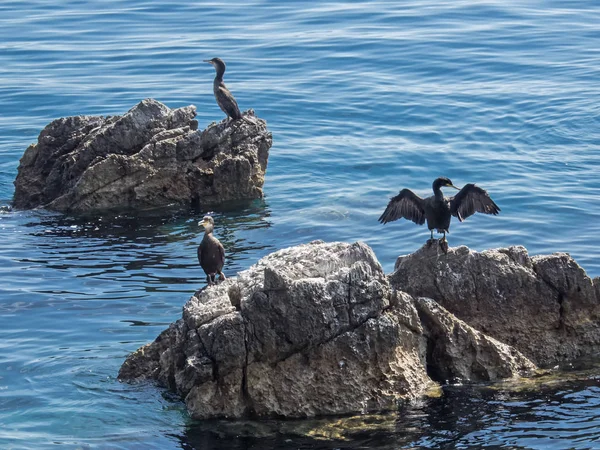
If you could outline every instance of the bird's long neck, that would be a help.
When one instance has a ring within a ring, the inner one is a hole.
[[[204,239],[209,239],[212,237],[213,231],[213,227],[208,226],[205,228]]]
[[[215,66],[216,72],[216,74],[215,81],[223,82],[223,76],[225,72],[225,67],[217,65]]]
[[[441,187],[438,183],[434,182],[433,187],[434,196],[436,201],[444,201],[444,197]]]

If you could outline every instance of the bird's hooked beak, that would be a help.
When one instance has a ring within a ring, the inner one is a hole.
[[[205,221],[201,221],[197,223],[199,224],[198,225],[202,227],[206,227],[206,223]]]
[[[451,184],[447,187],[451,187],[457,190],[460,190],[460,188],[455,186],[456,185]]]
[[[208,64],[214,65],[214,62],[211,60],[203,60],[203,62],[210,63]]]

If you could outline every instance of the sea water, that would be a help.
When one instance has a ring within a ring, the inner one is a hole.
[[[225,80],[243,110],[253,108],[274,134],[262,200],[213,207],[217,234],[227,249],[226,275],[233,276],[271,251],[316,239],[367,242],[389,273],[397,256],[417,250],[429,236],[427,229],[403,220],[382,226],[376,221],[391,197],[404,187],[429,196],[434,177],[447,176],[458,186],[473,182],[486,189],[502,210],[499,216],[476,215],[451,225],[450,246],[465,245],[477,250],[523,244],[532,255],[569,251],[592,277],[600,275],[600,167],[600,3],[593,1],[383,1],[353,2],[327,1],[161,2],[153,0],[4,1],[0,10],[0,205],[10,205],[19,158],[45,125],[56,118],[82,114],[121,115],[144,98],[153,97],[173,108],[195,103],[201,128],[224,117],[212,97],[213,68],[201,60],[219,56],[227,62]],[[581,380],[537,391],[519,392],[450,386],[441,397],[405,408],[373,427],[366,424],[344,438],[318,433],[297,433],[289,423],[269,422],[235,424],[190,421],[181,402],[156,386],[119,384],[115,375],[127,354],[150,341],[180,315],[182,305],[205,281],[195,257],[201,235],[196,221],[207,211],[185,209],[76,216],[40,211],[0,209],[0,448],[450,448],[477,446],[525,448],[600,448],[598,371]],[[319,429],[324,424],[307,422],[297,427]]]

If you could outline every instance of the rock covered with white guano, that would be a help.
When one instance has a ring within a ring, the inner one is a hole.
[[[136,209],[162,207],[173,205],[211,205],[230,200],[258,198],[262,196],[262,189],[272,138],[266,127],[266,122],[254,116],[252,111],[245,112],[248,119],[209,125],[204,131],[199,132],[195,105],[172,109],[154,99],[145,99],[122,116],[77,116],[58,119],[48,124],[40,134],[37,142],[28,148],[21,159],[15,184],[14,207],[24,209],[41,207],[54,210],[80,212],[110,209],[132,208]]]

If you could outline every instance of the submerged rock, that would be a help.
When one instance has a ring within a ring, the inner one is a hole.
[[[199,291],[184,306],[183,317],[167,329],[153,342],[130,355],[119,371],[120,380],[153,379],[177,392],[184,398],[191,415],[198,418],[261,416],[306,417],[321,415],[357,413],[395,409],[400,401],[410,401],[419,398],[434,380],[466,379],[475,381],[517,376],[521,371],[534,369],[535,365],[516,350],[472,328],[430,300],[417,298],[393,289],[371,249],[364,244],[328,243],[316,242],[271,253],[237,277]]]
[[[42,207],[54,210],[79,212],[106,209],[163,207],[169,205],[209,205],[230,200],[262,197],[262,189],[272,138],[266,127],[266,122],[254,116],[252,110],[244,114],[249,119],[226,123],[212,124],[203,131],[197,130],[196,109],[193,105],[172,110],[156,100],[145,99],[122,116],[75,116],[54,120],[41,131],[37,142],[28,148],[21,159],[15,184],[14,207],[21,209]]]
[[[519,350],[538,365],[547,367],[563,361],[600,352],[600,280],[588,277],[583,269],[567,253],[557,253],[547,256],[530,257],[524,247],[514,247],[476,252],[465,247],[451,248],[445,255],[433,247],[424,246],[418,252],[398,258],[390,282],[396,288],[415,296],[429,297],[456,316],[476,329]]]

